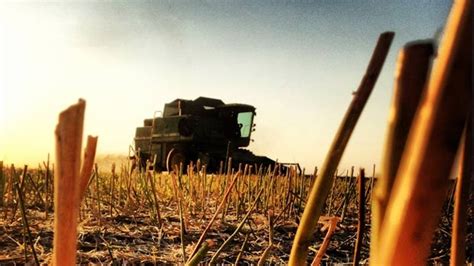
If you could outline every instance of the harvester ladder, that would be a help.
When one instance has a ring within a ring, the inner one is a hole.
[[[152,147],[152,140],[154,132],[155,124],[155,120],[157,112],[158,113],[163,113],[160,111],[155,111],[153,114],[152,125],[150,134],[149,147],[149,155],[151,156]],[[151,158],[150,156],[150,160]]]

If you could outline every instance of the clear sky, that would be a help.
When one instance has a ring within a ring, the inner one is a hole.
[[[0,160],[11,163],[36,165],[54,151],[54,130],[59,112],[80,98],[86,99],[85,134],[99,135],[98,153],[127,154],[135,129],[156,110],[163,110],[163,104],[176,98],[193,99],[199,96],[220,98],[227,102],[252,104],[257,108],[255,140],[249,148],[257,154],[287,162],[299,162],[308,169],[321,165],[340,122],[364,73],[379,34],[385,31],[396,31],[395,39],[383,70],[347,148],[341,164],[341,169],[354,165],[371,169],[373,163],[379,164],[385,137],[386,121],[393,88],[394,67],[399,50],[406,42],[436,37],[442,29],[451,6],[451,1],[326,1],[296,0],[246,1],[240,0],[167,1],[70,1],[54,3],[43,1],[0,2]]]

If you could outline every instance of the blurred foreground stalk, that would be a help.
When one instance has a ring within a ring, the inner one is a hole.
[[[373,217],[372,216],[371,243],[370,259],[372,263],[376,264],[376,256],[378,252],[377,248],[380,230],[380,226],[383,220],[394,182],[412,122],[420,102],[430,68],[431,59],[433,54],[433,46],[431,42],[414,42],[406,45],[399,53],[395,75],[395,79],[394,95],[389,113],[387,137],[384,151],[384,155],[382,169],[382,174],[375,188],[374,199],[372,203]]]
[[[416,114],[400,164],[385,215],[381,225],[376,264],[385,265],[425,265],[430,252],[431,241],[441,213],[441,208],[446,196],[449,185],[449,175],[451,170],[471,104],[472,70],[472,11],[471,0],[454,1],[440,46],[438,58],[433,68],[424,98]]]
[[[79,205],[80,167],[81,163],[80,159],[82,140],[85,105],[85,101],[81,100],[76,104],[70,107],[60,114],[58,124],[56,128],[56,175],[54,179],[54,233],[52,265],[75,265],[76,261],[77,229],[77,225]]]

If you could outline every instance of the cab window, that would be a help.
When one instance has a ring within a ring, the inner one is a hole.
[[[242,112],[238,114],[237,121],[240,128],[240,132],[241,138],[246,138],[250,136],[252,125],[253,112]]]

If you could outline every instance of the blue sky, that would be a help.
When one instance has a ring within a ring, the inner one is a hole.
[[[0,160],[22,163],[32,163],[44,160],[47,153],[54,150],[53,133],[59,111],[81,98],[87,99],[85,134],[99,135],[99,153],[126,153],[132,141],[135,127],[140,125],[145,117],[152,117],[154,110],[162,110],[163,104],[178,98],[192,99],[201,96],[221,98],[226,102],[249,103],[257,108],[255,140],[249,148],[255,152],[282,161],[300,162],[309,169],[321,165],[338,126],[364,73],[379,34],[385,31],[394,31],[396,35],[384,68],[341,162],[341,170],[353,165],[371,168],[373,163],[379,164],[385,137],[386,121],[393,88],[394,67],[399,50],[409,41],[432,38],[440,34],[451,5],[450,1],[225,1],[145,1],[111,2],[106,1],[26,2],[1,2],[0,7],[0,118]]]

